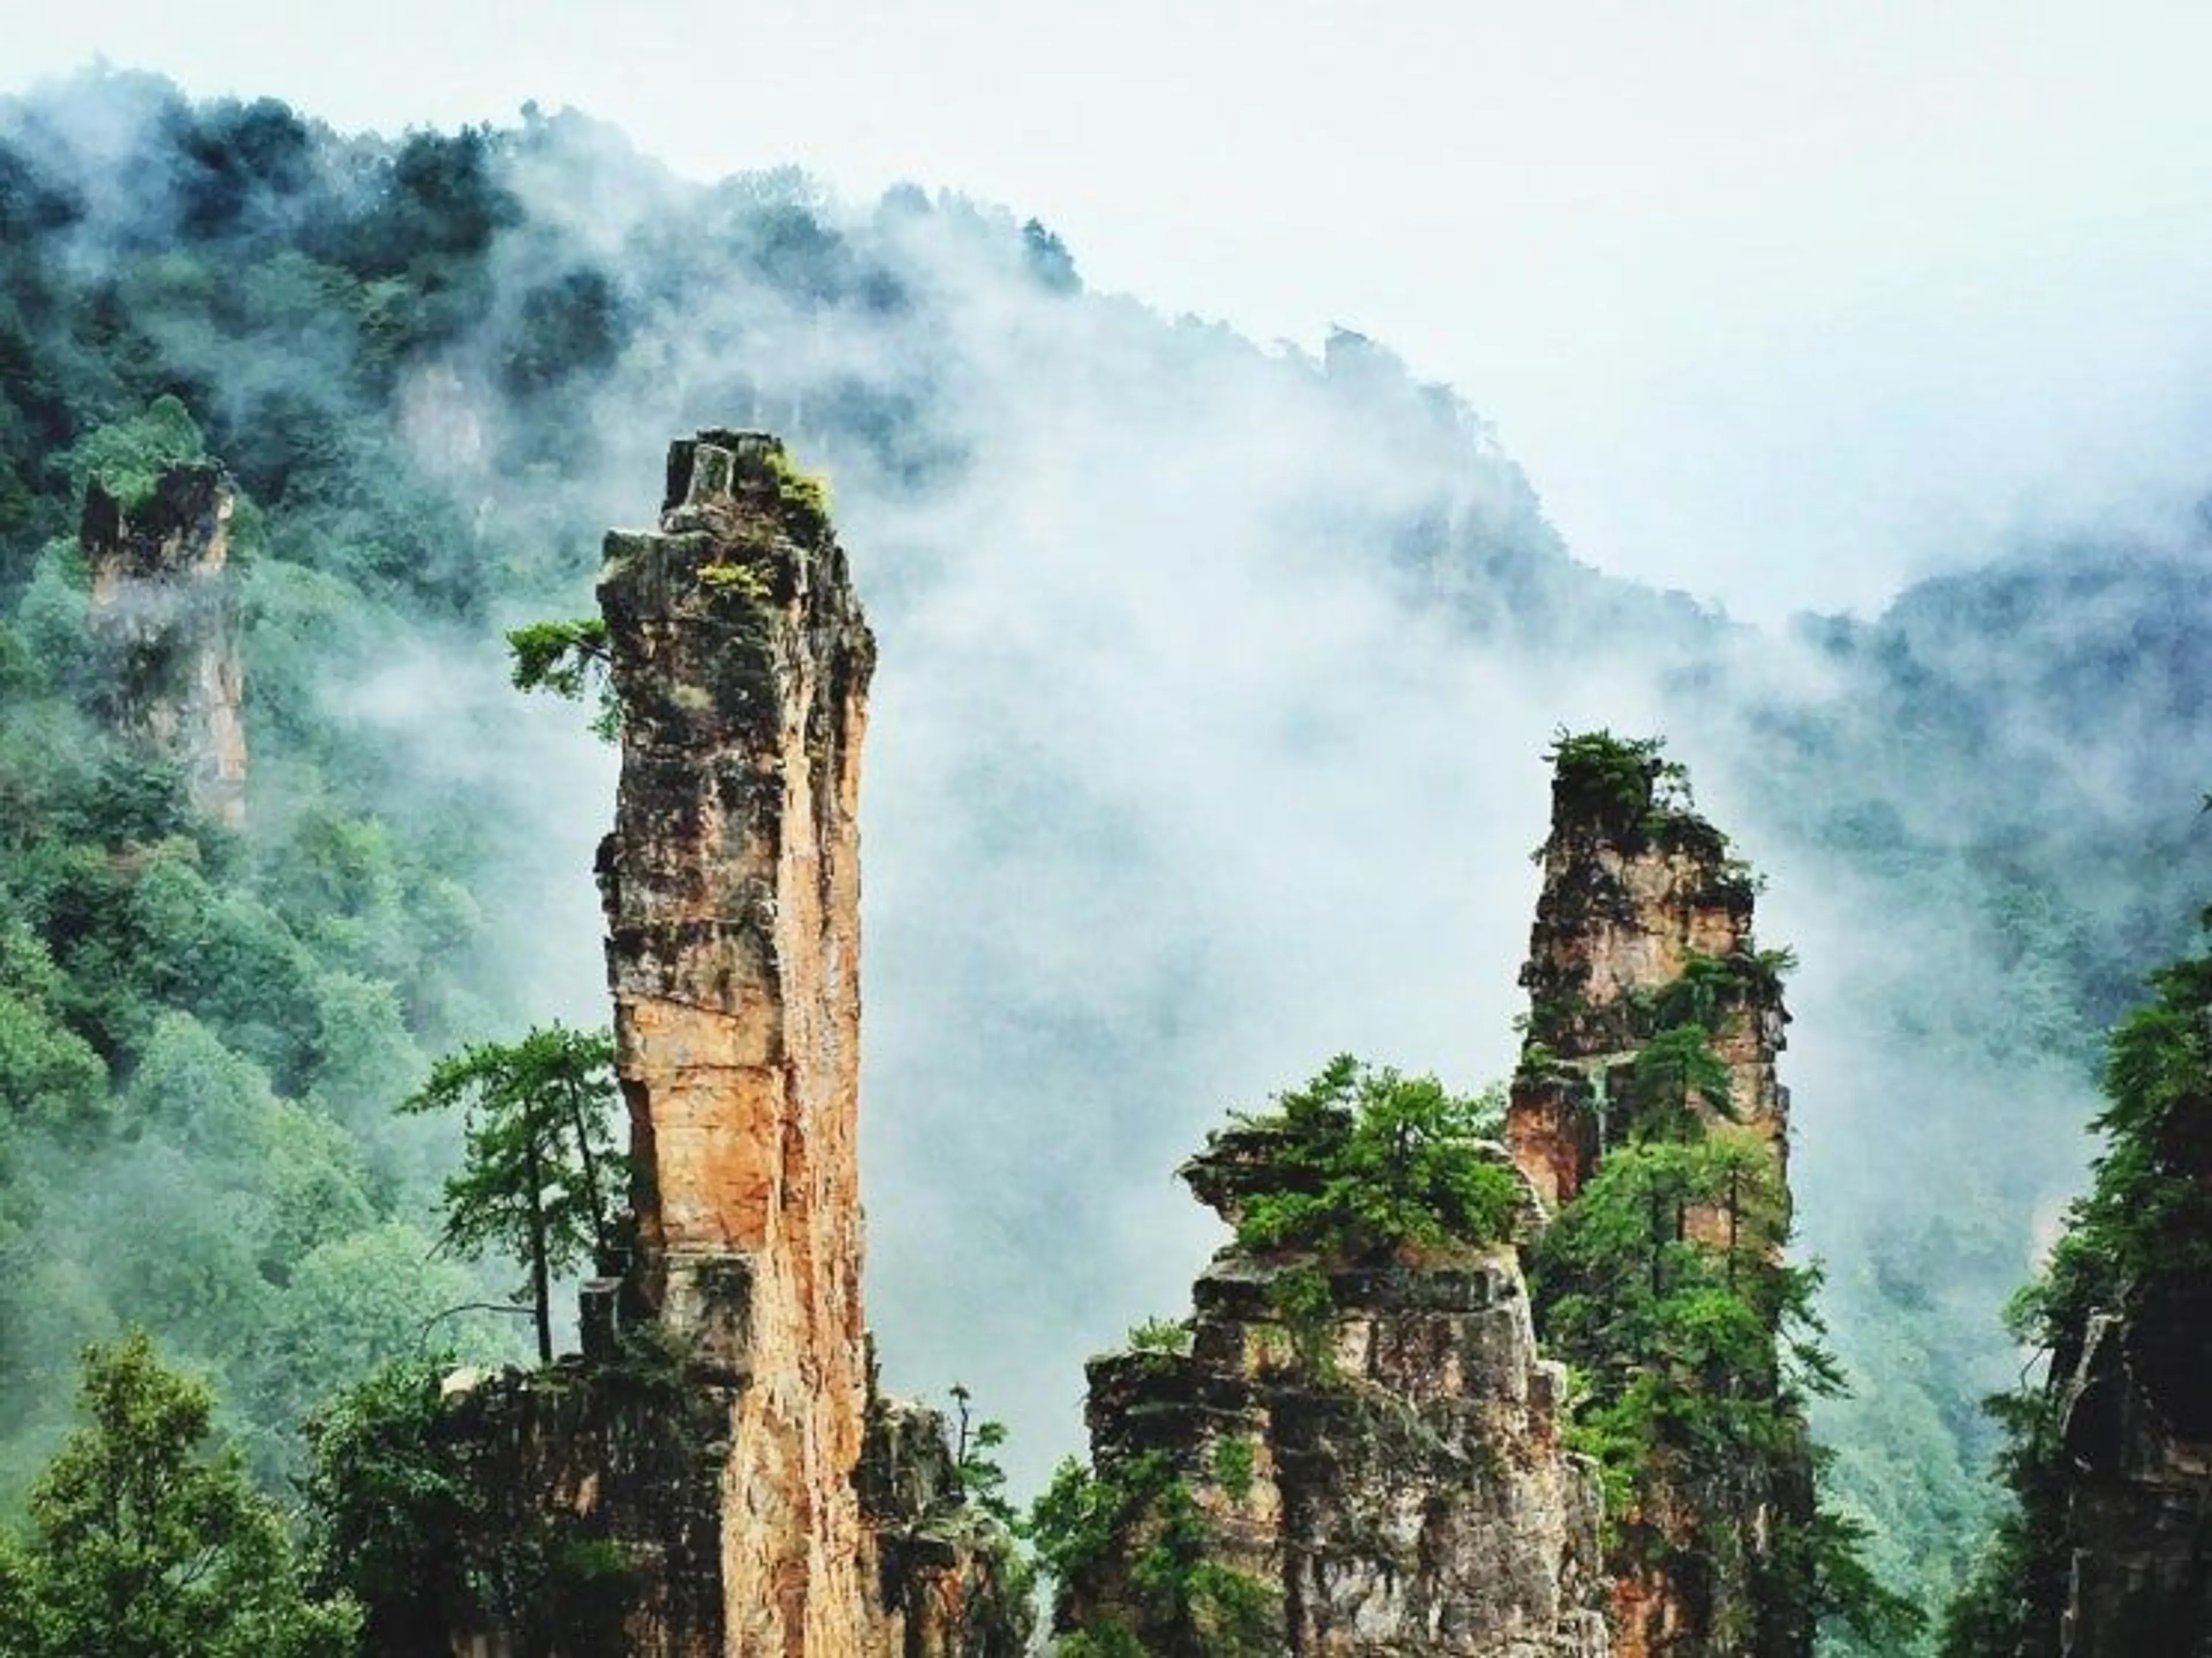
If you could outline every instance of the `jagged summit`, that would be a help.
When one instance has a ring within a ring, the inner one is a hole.
[[[1706,1125],[1724,1123],[1763,1142],[1786,1183],[1788,1098],[1774,1072],[1787,1021],[1779,988],[1787,952],[1761,952],[1752,933],[1756,883],[1723,833],[1693,810],[1683,768],[1663,758],[1658,743],[1595,733],[1561,738],[1554,750],[1552,831],[1541,851],[1543,884],[1520,981],[1531,999],[1506,1127],[1515,1158],[1550,1205],[1572,1199],[1606,1150],[1645,1133],[1658,1065],[1649,1051],[1662,1032],[1694,1027],[1706,1031],[1711,1056],[1727,1073],[1686,1091],[1686,1106]]]
[[[1752,932],[1756,883],[1721,832],[1695,811],[1683,768],[1663,758],[1659,743],[1600,732],[1561,736],[1553,748],[1553,828],[1541,853],[1544,882],[1521,981],[1531,997],[1505,1134],[1515,1159],[1555,1216],[1533,1254],[1536,1327],[1547,1348],[1588,1380],[1577,1431],[1606,1465],[1608,1504],[1606,1564],[1616,1658],[1694,1651],[1705,1658],[1802,1658],[1812,1649],[1809,1588],[1820,1570],[1809,1449],[1796,1391],[1783,1364],[1784,1320],[1808,1321],[1812,1279],[1783,1263],[1790,1214],[1787,1163],[1788,1097],[1775,1072],[1787,1017],[1780,996],[1786,953],[1760,951]]]
[[[1416,1651],[1480,1658],[1596,1658],[1607,1650],[1597,1550],[1598,1491],[1593,1468],[1563,1448],[1565,1373],[1539,1357],[1513,1240],[1533,1219],[1534,1199],[1498,1149],[1479,1138],[1480,1105],[1448,1096],[1431,1080],[1366,1071],[1341,1060],[1267,1115],[1231,1122],[1179,1172],[1237,1230],[1195,1284],[1188,1321],[1135,1332],[1132,1347],[1088,1366],[1091,1472],[1064,1472],[1044,1512],[1090,1515],[1092,1527],[1049,1563],[1062,1575],[1056,1615],[1072,1653],[1380,1655]]]

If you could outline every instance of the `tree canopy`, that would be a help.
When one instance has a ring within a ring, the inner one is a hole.
[[[112,1347],[88,1350],[78,1398],[83,1424],[68,1438],[32,1489],[27,1535],[0,1541],[0,1649],[16,1658],[344,1658],[354,1650],[360,1625],[359,1609],[345,1598],[317,1599],[306,1590],[283,1515],[250,1485],[239,1457],[211,1442],[212,1393],[202,1383],[164,1368],[141,1333]]]
[[[1360,1258],[1401,1247],[1430,1248],[1487,1244],[1508,1237],[1523,1198],[1521,1183],[1491,1140],[1499,1123],[1496,1096],[1454,1095],[1432,1076],[1410,1076],[1340,1054],[1304,1086],[1282,1093],[1271,1110],[1234,1116],[1231,1133],[1259,1147],[1255,1166],[1236,1175],[1243,1192],[1237,1235],[1242,1246],[1258,1250],[1291,1248]]]

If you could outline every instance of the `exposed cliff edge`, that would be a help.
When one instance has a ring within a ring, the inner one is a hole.
[[[2136,1653],[2212,1658],[2212,956],[2200,951],[2152,975],[2153,998],[2115,1027],[2104,1075],[2107,1107],[2095,1122],[2104,1141],[2089,1190],[2072,1206],[2040,1278],[2014,1303],[2014,1335],[2048,1355],[2048,1371],[1994,1404],[2009,1442],[1998,1466],[2014,1498],[1966,1590],[1947,1612],[1944,1658],[2115,1658]]]
[[[619,1079],[630,1112],[635,1245],[620,1275],[586,1286],[582,1358],[479,1386],[453,1408],[475,1466],[510,1490],[509,1532],[555,1539],[569,1558],[599,1562],[596,1615],[563,1618],[544,1594],[529,1609],[482,1608],[468,1637],[497,1652],[667,1658],[1012,1657],[1026,1637],[1026,1610],[1004,1579],[1006,1539],[968,1505],[935,1418],[876,1394],[860,1303],[861,1223],[857,1177],[860,753],[873,648],[821,491],[767,435],[715,430],[673,445],[659,528],[609,534],[599,595],[623,754],[615,827],[599,853]]]
[[[1783,1361],[1782,1324],[1808,1313],[1809,1280],[1781,1263],[1788,1224],[1787,1095],[1775,1079],[1784,1023],[1779,980],[1787,958],[1758,950],[1752,932],[1754,884],[1721,834],[1690,807],[1685,775],[1650,744],[1595,734],[1561,738],[1555,750],[1552,831],[1542,853],[1544,880],[1522,981],[1532,999],[1506,1121],[1515,1160],[1559,1214],[1534,1254],[1536,1325],[1547,1349],[1586,1379],[1580,1436],[1607,1464],[1612,1631],[1619,1658],[1672,1654],[1790,1658],[1810,1652],[1814,1543],[1811,1451]]]
[[[2142,1329],[2117,1314],[2100,1313],[2088,1320],[2077,1347],[2056,1356],[2051,1388],[2061,1460],[2059,1522],[2066,1546],[2058,1618],[2033,1631],[2028,1653],[2075,1658],[2151,1651],[2212,1658],[2212,1333],[2207,1333],[2208,1296],[2199,1290],[2193,1321],[2179,1328]],[[2196,1178],[2212,1189],[2212,1157],[2202,1157]],[[2212,1138],[2200,1129],[2199,1151]]]
[[[234,494],[221,466],[205,463],[171,465],[158,471],[144,498],[121,501],[95,477],[88,483],[79,538],[91,579],[90,623],[96,645],[110,659],[101,677],[108,724],[141,751],[180,767],[194,808],[231,828],[244,823],[247,770],[237,597],[227,568]]]
[[[1239,1230],[1197,1282],[1188,1324],[1139,1331],[1133,1348],[1089,1366],[1092,1471],[1066,1468],[1043,1509],[1044,1549],[1062,1584],[1056,1614],[1066,1652],[1089,1655],[1467,1655],[1470,1658],[1600,1658],[1607,1651],[1598,1556],[1599,1489],[1593,1467],[1562,1446],[1565,1373],[1539,1357],[1512,1236],[1534,1222],[1534,1201],[1497,1151],[1465,1139],[1433,1084],[1354,1071],[1342,1060],[1275,1116],[1217,1134],[1182,1175]],[[1347,1169],[1361,1195],[1340,1207]],[[1363,1163],[1363,1136],[1381,1155]]]

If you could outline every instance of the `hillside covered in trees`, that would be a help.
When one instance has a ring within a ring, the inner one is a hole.
[[[512,695],[502,634],[581,607],[605,525],[635,519],[671,430],[769,425],[824,471],[884,648],[867,816],[871,1304],[901,1374],[963,1378],[1015,1426],[1016,1483],[1033,1485],[1074,1436],[1066,1378],[1146,1308],[1176,1303],[1205,1235],[1158,1179],[1205,1124],[1194,1102],[1248,1098],[1346,1048],[1479,1084],[1513,1066],[1510,987],[1542,817],[1539,754],[1563,726],[1662,729],[1772,883],[1761,915],[1799,950],[1790,1051],[1800,1233],[1828,1262],[1827,1321],[1854,1396],[1817,1408],[1834,1501],[1868,1527],[1875,1569],[1933,1609],[1965,1580],[1993,1499],[1982,1478],[2000,1438],[1977,1404],[2019,1373],[1998,1310],[2084,1177],[2105,1031],[2184,944],[2212,868],[2197,808],[2212,770],[2203,531],[1986,549],[1871,617],[1808,617],[1778,637],[1577,564],[1545,521],[1536,492],[1469,404],[1348,332],[1314,356],[1085,290],[1073,252],[1041,221],[911,188],[842,203],[789,172],[690,185],[573,113],[493,131],[348,137],[276,101],[194,105],[157,79],[100,73],[0,109],[0,1504],[14,1515],[70,1424],[81,1348],[147,1329],[164,1357],[204,1378],[264,1490],[303,1470],[302,1419],[383,1361],[449,1349],[495,1360],[521,1351],[527,1323],[472,1309],[512,1287],[437,1245],[455,1125],[396,1113],[441,1056],[556,1018],[601,1022],[591,847],[607,817],[611,763],[571,711]],[[187,778],[118,728],[79,530],[90,489],[137,502],[163,465],[209,459],[227,469],[247,772],[235,825],[193,810]],[[2069,1353],[2069,1278],[2033,1315]]]

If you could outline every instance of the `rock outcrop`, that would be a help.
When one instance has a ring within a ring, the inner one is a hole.
[[[109,725],[142,752],[181,768],[194,808],[231,828],[243,824],[247,770],[237,598],[227,568],[233,493],[220,465],[187,463],[163,468],[143,500],[119,501],[96,477],[88,484],[79,539],[91,576],[90,623],[97,647],[112,659],[101,677]]]
[[[1094,1360],[1088,1369],[1094,1508],[1109,1528],[1105,1545],[1069,1573],[1057,1614],[1089,1653],[1371,1658],[1414,1653],[1485,1658],[1601,1658],[1607,1651],[1598,1542],[1600,1494],[1592,1465],[1562,1448],[1565,1373],[1538,1357],[1523,1280],[1510,1241],[1470,1242],[1357,1254],[1224,1248],[1197,1282],[1187,1336],[1153,1330],[1133,1350]],[[1246,1202],[1284,1177],[1267,1134],[1246,1129],[1218,1135],[1183,1177],[1233,1224]]]
[[[857,1152],[859,1028],[858,764],[873,647],[823,510],[771,439],[713,432],[674,446],[659,529],[609,536],[599,591],[622,723],[623,759],[615,825],[599,855],[619,1077],[631,1115],[639,1254],[631,1272],[644,1308],[700,1372],[736,1390],[723,1514],[723,1588],[732,1652],[853,1658],[867,1649],[863,1534],[855,1485],[867,1404]]]
[[[1777,1321],[1795,1286],[1780,1263],[1788,1227],[1788,1096],[1775,1078],[1785,1022],[1779,981],[1787,957],[1759,950],[1752,932],[1754,883],[1719,832],[1690,807],[1685,776],[1657,748],[1598,733],[1560,739],[1540,897],[1522,981],[1532,999],[1506,1122],[1511,1155],[1559,1219],[1535,1253],[1536,1325],[1547,1347],[1591,1377],[1594,1411],[1633,1442],[1617,1443],[1620,1511],[1607,1516],[1610,1619],[1617,1658],[1670,1654],[1799,1658],[1811,1649],[1803,1593],[1776,1587],[1803,1567],[1813,1510],[1810,1445],[1780,1374]],[[1740,1321],[1741,1335],[1679,1340],[1668,1323],[1690,1312]],[[1584,1225],[1601,1169],[1621,1159],[1610,1219]],[[1638,1411],[1633,1393],[1655,1388],[1674,1394],[1664,1410]]]
[[[586,1286],[583,1357],[493,1385],[465,1406],[471,1444],[500,1446],[509,1531],[613,1550],[622,1614],[532,1636],[493,1606],[459,1635],[491,1654],[521,1654],[533,1639],[565,1658],[1015,1658],[1029,1629],[1003,1531],[969,1506],[933,1418],[877,1396],[863,1319],[857,1140],[860,968],[857,805],[866,697],[874,652],[817,482],[796,471],[774,438],[717,429],[672,446],[659,527],[608,535],[599,594],[623,753],[615,826],[599,852],[619,1080],[629,1112],[635,1243],[623,1274]]]
[[[1543,849],[1543,883],[1521,983],[1531,996],[1522,1060],[1513,1084],[1506,1133],[1515,1157],[1549,1206],[1573,1199],[1608,1147],[1640,1133],[1636,1062],[1662,1029],[1691,1023],[1707,1027],[1708,1047],[1728,1073],[1724,1107],[1696,1094],[1689,1102],[1705,1125],[1722,1124],[1762,1144],[1786,1190],[1788,1098],[1775,1073],[1786,1023],[1775,958],[1759,953],[1753,938],[1753,882],[1720,834],[1681,800],[1680,773],[1641,744],[1626,744],[1583,765],[1563,756],[1554,778],[1551,833]]]
[[[881,1397],[872,1380],[866,1447],[858,1476],[864,1519],[878,1564],[872,1589],[873,1651],[888,1658],[1019,1658],[1028,1651],[1034,1623],[1028,1570],[1017,1559],[1008,1527],[970,1497],[943,1415],[927,1406]]]
[[[2089,1319],[2078,1350],[2055,1355],[2052,1381],[2062,1457],[2060,1525],[2067,1548],[2063,1606],[2055,1628],[2033,1630],[2028,1651],[2039,1658],[2103,1658],[2104,1655],[2160,1652],[2182,1658],[2212,1658],[2212,1339],[2205,1333],[2201,1293],[2194,1328],[2160,1333],[2148,1343],[2120,1316],[2102,1313]],[[2199,1179],[2212,1186],[2212,1134],[2201,1144]]]

